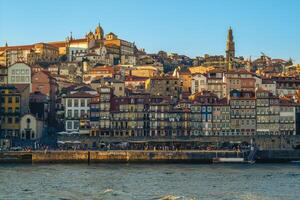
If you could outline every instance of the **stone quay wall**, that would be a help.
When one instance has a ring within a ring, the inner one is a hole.
[[[247,155],[237,151],[127,151],[119,150],[117,151],[45,151],[23,152],[10,152],[0,153],[0,163],[83,163],[87,164],[94,163],[212,163],[214,157],[234,158],[247,156]],[[262,150],[257,152],[256,159],[257,162],[279,162],[300,161],[300,150]]]

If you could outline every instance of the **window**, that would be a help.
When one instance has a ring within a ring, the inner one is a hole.
[[[79,114],[78,110],[74,110],[74,117],[76,118],[80,117],[78,116]]]
[[[72,107],[72,99],[68,99],[68,107]]]
[[[84,116],[85,112],[86,111],[82,110],[80,112],[80,116]]]
[[[71,117],[72,113],[72,110],[68,110],[67,112],[67,116],[70,117]]]
[[[12,97],[8,97],[8,103],[12,103]]]
[[[80,100],[76,99],[74,101],[74,107],[78,107],[79,103],[79,101]]]
[[[12,119],[11,117],[8,117],[8,124],[11,124],[13,120]]]
[[[207,108],[207,112],[211,112],[211,107],[209,105]]]
[[[85,106],[85,101],[86,100],[82,99],[80,101],[80,106],[83,107]]]
[[[67,123],[67,129],[72,129],[72,123],[73,122],[69,121]]]
[[[211,114],[208,114],[207,117],[207,121],[211,121]]]
[[[79,129],[79,121],[75,121],[74,124],[74,129]]]
[[[15,102],[18,103],[19,103],[20,100],[19,97],[15,97]]]

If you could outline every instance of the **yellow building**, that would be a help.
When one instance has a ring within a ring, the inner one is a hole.
[[[120,56],[120,64],[128,64],[135,65],[136,62],[134,54],[134,43],[129,42],[118,38],[114,33],[111,32],[107,34],[105,39],[104,42],[105,47],[108,46],[115,46],[119,48]]]
[[[54,62],[58,60],[59,54],[59,49],[56,47],[52,45],[45,43],[38,43],[34,45],[34,51],[28,54],[27,60],[28,64],[34,64],[38,62]]]
[[[179,72],[179,78],[182,88],[182,92],[186,92],[191,93],[191,89],[192,77],[190,71],[185,71],[187,72]]]
[[[152,66],[138,66],[136,67],[127,69],[126,71],[126,75],[138,77],[150,78],[154,76],[159,74],[159,73],[158,69]]]
[[[207,72],[212,70],[216,68],[211,66],[206,67],[202,66],[194,66],[196,67],[192,67],[188,68],[192,75],[193,74],[200,74],[198,73],[202,74],[206,74]]]
[[[12,46],[8,46],[0,47],[0,65],[8,66],[18,62],[24,62],[30,64],[34,64],[37,62],[52,62],[57,60],[58,58],[59,51],[57,47],[49,44],[43,43],[36,43],[38,44],[30,45]]]
[[[0,102],[0,112],[1,128],[0,126],[1,134],[4,137],[12,138],[10,137],[19,137],[20,122],[20,118],[21,110],[20,112],[21,102],[21,94],[19,90],[13,85],[2,85],[4,86],[0,86],[0,95],[1,93]]]
[[[300,64],[297,64],[296,67],[296,71],[299,75],[300,73]]]

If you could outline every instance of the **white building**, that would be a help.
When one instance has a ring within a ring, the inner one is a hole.
[[[192,94],[206,90],[207,90],[207,76],[202,74],[194,74],[192,75],[191,88],[191,92]]]
[[[280,128],[280,133],[284,135],[295,135],[296,133],[296,109],[295,104],[289,101],[284,99],[280,99],[280,117],[279,119],[280,123],[279,130]]]
[[[274,80],[270,79],[262,79],[261,88],[265,90],[270,91],[273,95],[277,95],[276,86],[276,82]]]
[[[77,92],[68,95],[64,97],[65,111],[65,129],[67,132],[78,131],[79,133],[80,126],[80,122],[84,120],[84,121],[89,120],[90,116],[90,105],[91,99],[96,96],[89,93],[81,92]]]
[[[32,87],[31,82],[31,67],[28,65],[24,63],[16,63],[8,67],[8,73],[7,71],[8,80],[8,84],[30,84],[30,92]]]
[[[88,43],[86,38],[82,39],[73,39],[69,40],[68,53],[68,61],[73,61],[79,56],[84,56],[87,52],[88,47]]]
[[[31,140],[35,140],[41,138],[43,134],[44,129],[44,125],[43,121],[39,120],[34,116],[30,114],[26,114],[21,118],[20,127],[21,139]]]

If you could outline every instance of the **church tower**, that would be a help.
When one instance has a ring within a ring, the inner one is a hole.
[[[231,27],[230,27],[228,31],[227,41],[226,46],[226,56],[227,70],[232,70],[233,68],[233,64],[235,63],[233,63],[235,56],[235,44],[233,38],[233,33]]]
[[[98,40],[103,40],[104,36],[104,32],[101,26],[100,27],[100,23],[99,23],[95,30],[95,39]]]

